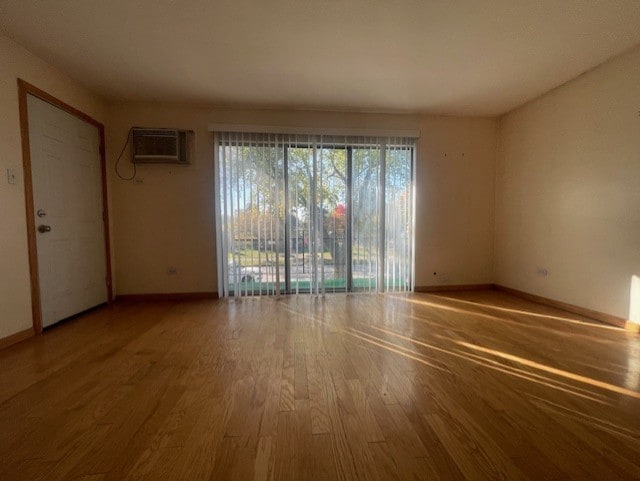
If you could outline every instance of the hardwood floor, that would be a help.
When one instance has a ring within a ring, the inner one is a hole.
[[[445,294],[300,296],[277,299],[255,298],[238,301],[133,302],[99,309],[0,352],[0,478],[4,480],[267,480],[639,480],[640,476],[640,342],[639,336],[491,290]]]

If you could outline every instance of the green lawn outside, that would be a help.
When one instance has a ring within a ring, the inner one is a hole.
[[[239,283],[239,289],[241,292],[266,293],[274,292],[276,282],[267,282],[251,281]],[[366,279],[353,279],[353,286],[354,290],[365,289],[375,289],[376,285],[372,280]],[[326,289],[345,289],[347,282],[343,279],[326,279],[324,283]],[[296,290],[307,291],[311,289],[311,281],[292,282],[292,289],[295,293]],[[393,284],[387,284],[387,288],[396,287],[407,287],[405,283],[398,281]],[[280,286],[281,292],[285,292],[285,283],[281,281]],[[234,285],[232,282],[231,287],[231,292],[233,292]]]

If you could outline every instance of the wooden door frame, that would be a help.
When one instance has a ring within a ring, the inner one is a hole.
[[[98,128],[100,139],[100,145],[99,149],[101,161],[103,217],[105,244],[106,280],[109,305],[113,302],[110,239],[108,204],[104,125],[83,112],[27,82],[20,78],[17,80],[18,86],[20,126],[22,148],[28,247],[32,303],[33,329],[36,334],[40,334],[42,330],[42,317],[38,265],[32,176],[27,101],[29,95],[36,97]]]

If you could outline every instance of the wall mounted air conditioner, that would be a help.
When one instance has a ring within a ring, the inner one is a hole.
[[[132,162],[137,163],[166,163],[187,164],[191,163],[191,154],[193,131],[161,128],[152,129],[136,127],[132,129]]]

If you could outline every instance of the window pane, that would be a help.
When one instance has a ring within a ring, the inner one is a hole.
[[[284,183],[282,173],[282,158],[278,149],[271,145],[253,145],[240,142],[239,145],[227,147],[225,152],[227,185],[226,228],[229,247],[227,255],[228,267],[229,293],[237,295],[258,294],[272,294],[276,292],[276,281],[284,288]]]
[[[216,135],[217,149],[216,178],[219,183],[219,237],[221,290],[227,295],[245,295],[311,292],[315,293],[356,290],[410,290],[412,286],[412,198],[413,140],[405,139],[293,135],[220,133]]]
[[[352,282],[354,290],[377,290],[379,237],[380,218],[379,213],[379,202],[380,150],[376,148],[354,148],[352,152],[353,171],[352,206],[353,217],[352,236]]]
[[[347,154],[346,148],[322,148],[318,150],[320,173],[320,178],[318,184],[319,206],[320,206],[322,247],[319,258],[321,273],[320,286],[327,290],[333,291],[346,289],[347,285]]]
[[[308,147],[289,147],[287,150],[289,193],[289,232],[291,280],[290,287],[292,293],[307,292],[311,289],[312,271],[311,247],[312,237],[311,221],[312,191],[311,185],[313,176],[313,149]]]
[[[386,150],[385,188],[385,286],[388,291],[403,291],[411,289],[412,235],[411,207],[412,185],[412,149],[405,147],[393,147]]]

